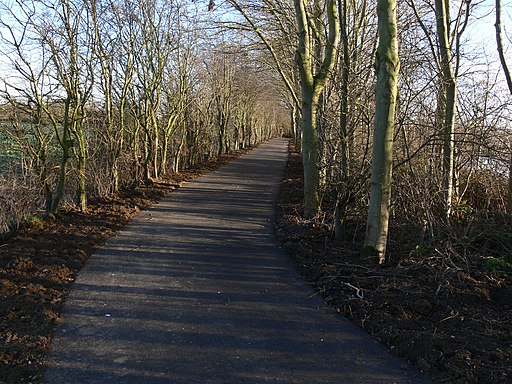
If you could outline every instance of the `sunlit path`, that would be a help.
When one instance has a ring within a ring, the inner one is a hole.
[[[305,383],[428,383],[423,377],[358,328],[329,309],[299,280],[276,241],[272,226],[273,204],[287,157],[287,139],[275,139],[228,165],[185,186],[142,214],[92,257],[77,279],[66,304],[62,323],[55,336],[53,358],[46,376],[46,383],[138,383]]]

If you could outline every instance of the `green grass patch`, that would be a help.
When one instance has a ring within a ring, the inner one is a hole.
[[[488,258],[484,261],[483,267],[486,272],[498,275],[508,275],[512,274],[512,256],[504,256],[499,258],[492,257]]]

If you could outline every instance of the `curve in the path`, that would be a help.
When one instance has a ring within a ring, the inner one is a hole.
[[[426,379],[358,328],[326,307],[318,297],[299,280],[276,241],[273,229],[273,204],[287,158],[287,139],[275,139],[250,152],[234,162],[188,184],[140,215],[92,257],[78,276],[65,305],[63,320],[55,335],[52,359],[45,378],[48,384],[76,383],[81,384],[164,384],[213,383],[217,384],[316,383],[428,383]]]

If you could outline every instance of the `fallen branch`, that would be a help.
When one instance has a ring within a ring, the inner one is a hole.
[[[359,299],[363,299],[363,293],[362,289],[359,288],[349,283],[345,283],[343,284],[355,290],[356,291],[356,295]]]

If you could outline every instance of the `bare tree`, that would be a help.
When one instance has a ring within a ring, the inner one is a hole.
[[[305,202],[304,207],[304,216],[308,218],[315,217],[318,213],[320,201],[319,192],[320,183],[317,120],[317,111],[320,96],[325,86],[328,77],[333,68],[336,61],[339,35],[339,20],[337,12],[337,5],[335,0],[329,0],[326,5],[327,27],[327,40],[325,44],[325,54],[323,51],[321,34],[318,23],[313,21],[316,15],[317,21],[322,15],[317,13],[322,8],[318,2],[314,2],[312,10],[304,0],[295,0],[296,17],[298,26],[299,38],[296,57],[301,80],[302,100],[301,104],[302,118],[304,185]],[[319,53],[324,55],[319,57]]]
[[[25,19],[14,16],[17,23],[23,26],[24,31],[30,30],[33,35],[37,37],[39,54],[36,58],[39,62],[38,66],[45,71],[38,74],[32,70],[34,64],[23,49],[36,49],[33,47],[23,46],[22,41],[12,40],[17,49],[18,59],[21,59],[22,66],[18,65],[19,61],[13,60],[17,70],[30,85],[30,92],[20,86],[10,87],[17,88],[37,106],[50,121],[61,150],[59,173],[54,192],[47,191],[47,197],[52,199],[47,204],[48,213],[54,214],[57,210],[64,193],[67,178],[69,161],[74,156],[77,160],[77,190],[79,205],[82,210],[86,210],[86,172],[87,152],[85,138],[86,105],[92,92],[93,80],[93,70],[90,64],[92,48],[88,41],[89,34],[88,15],[83,3],[77,5],[69,1],[62,0],[54,3],[17,2],[15,8]],[[43,94],[40,87],[48,87],[50,83],[50,91]],[[38,12],[40,6],[46,6],[44,13]]]
[[[469,21],[471,2],[461,2],[454,17],[451,12],[451,4],[449,0],[435,0],[433,5],[427,2],[426,7],[435,11],[435,39],[431,35],[431,30],[421,14],[418,6],[412,1],[408,3],[413,9],[419,25],[423,31],[428,42],[438,72],[437,109],[435,114],[442,139],[442,168],[443,214],[446,221],[450,218],[453,208],[456,190],[455,155],[455,132],[457,107],[457,79],[459,75],[461,40]]]
[[[375,253],[380,264],[385,261],[390,210],[392,173],[394,127],[399,68],[396,9],[396,0],[379,0],[377,5],[379,32],[379,43],[375,63],[377,74],[377,82],[375,92],[376,107],[375,112],[374,135],[372,157],[371,187],[370,204],[368,214],[365,241],[365,247]]]

